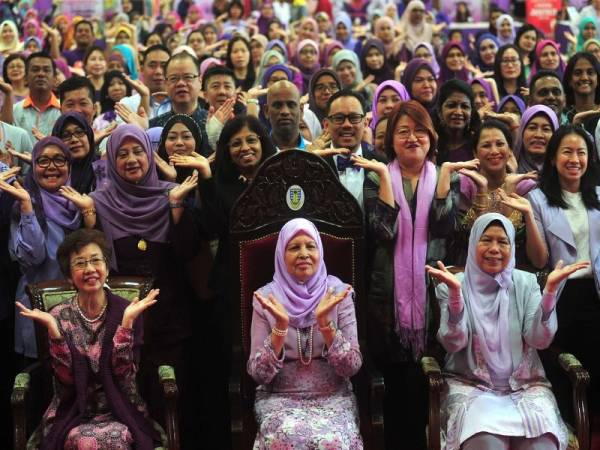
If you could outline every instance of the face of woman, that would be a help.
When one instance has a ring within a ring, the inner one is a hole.
[[[390,88],[385,88],[380,94],[377,101],[377,112],[378,116],[386,116],[393,110],[394,106],[398,104],[402,100],[400,96],[394,89]]]
[[[147,47],[152,47],[150,46],[162,44],[162,42],[161,38],[159,34],[153,34],[149,36],[146,42]]]
[[[10,25],[6,24],[5,24],[2,29],[1,35],[2,39],[5,44],[9,44],[12,43],[15,38],[16,37],[14,32]]]
[[[348,39],[349,35],[349,31],[346,26],[342,23],[338,23],[336,27],[336,36],[338,41],[344,42]]]
[[[30,23],[26,25],[25,30],[25,34],[27,37],[36,35],[37,30],[34,24],[32,23]]]
[[[216,43],[217,39],[217,35],[214,29],[210,27],[206,27],[203,32],[204,40],[205,38],[206,45],[210,45]]]
[[[29,40],[25,48],[25,50],[31,53],[33,53],[37,52],[41,50],[39,46],[36,41],[32,40]]]
[[[313,238],[303,233],[295,235],[286,245],[284,260],[288,273],[294,277],[298,282],[306,282],[315,274],[319,266],[321,257],[316,243]]]
[[[422,166],[430,149],[430,139],[428,131],[423,125],[416,123],[409,115],[402,115],[395,126],[393,142],[395,154],[401,166],[406,167],[418,168]]]
[[[196,144],[194,137],[192,133],[184,123],[177,123],[172,126],[167,135],[165,142],[165,148],[168,155],[170,156],[174,154],[185,155],[190,155],[195,150]]]
[[[108,89],[108,95],[110,99],[116,102],[120,101],[121,99],[125,97],[126,93],[126,85],[120,78],[116,77],[111,80]]]
[[[93,51],[88,58],[86,63],[85,70],[88,75],[98,76],[102,76],[107,70],[107,66],[106,59],[101,51]]]
[[[415,52],[415,58],[420,58],[424,59],[430,63],[431,63],[432,59],[432,55],[431,54],[427,48],[423,46],[420,46]]]
[[[522,68],[518,53],[515,49],[509,47],[503,54],[500,61],[501,73],[502,78],[506,80],[516,79],[520,76]]]
[[[416,7],[411,10],[409,17],[409,20],[411,24],[411,25],[416,26],[422,23],[424,18],[425,12],[426,11],[422,8],[420,7]]]
[[[325,109],[329,99],[333,94],[339,90],[338,85],[335,79],[330,75],[325,74],[325,75],[320,76],[314,88],[315,101],[318,107],[322,109]]]
[[[267,83],[267,87],[269,87],[275,83],[279,81],[289,80],[288,79],[287,73],[282,70],[275,70],[271,75]]]
[[[119,60],[114,59],[109,61],[108,62],[107,67],[107,71],[109,71],[116,70],[121,72],[125,72],[125,69],[123,65]]]
[[[367,53],[365,60],[368,67],[373,70],[378,70],[382,68],[384,64],[384,55],[375,47],[371,47]]]
[[[195,32],[190,35],[188,40],[188,44],[194,51],[198,56],[202,55],[202,52],[204,48],[204,39],[201,33],[199,32]]]
[[[500,36],[505,39],[509,39],[512,35],[512,29],[511,25],[509,21],[505,19],[501,24],[499,32],[500,32]]]
[[[394,40],[394,34],[393,29],[389,22],[386,21],[379,24],[378,25],[376,33],[376,37],[380,39],[383,43],[388,43]]]
[[[584,28],[583,32],[583,36],[584,40],[590,39],[596,37],[596,28],[594,24],[592,23],[587,23]]]
[[[280,36],[279,37],[279,32],[281,28],[279,24],[276,22],[274,22],[269,25],[268,29],[267,36],[270,40],[278,39]]]
[[[332,50],[331,51],[328,58],[328,66],[331,67],[332,67],[333,62],[333,58],[341,49],[336,47]]]
[[[330,29],[331,25],[330,21],[326,17],[320,16],[317,20],[318,25],[320,34],[321,33],[325,33]]]
[[[502,131],[496,128],[485,128],[481,133],[476,149],[476,156],[480,161],[481,169],[487,173],[495,173],[506,170],[506,166],[510,152],[506,139]]]
[[[485,230],[476,246],[476,262],[481,270],[490,275],[495,275],[503,271],[509,265],[511,254],[511,246],[510,241],[503,227],[496,225],[491,225]]]
[[[498,48],[493,40],[489,39],[484,39],[480,44],[479,50],[479,54],[481,59],[485,64],[490,66],[493,65]]]
[[[448,68],[453,71],[458,71],[462,70],[465,64],[465,56],[463,52],[459,48],[455,47],[448,52],[445,62]]]
[[[521,112],[517,104],[512,100],[507,100],[502,107],[499,112],[502,113],[510,113],[515,114],[520,117],[521,117]]]
[[[90,144],[87,136],[84,130],[76,123],[68,123],[63,129],[60,136],[61,140],[68,146],[71,156],[73,160],[81,160],[90,152]]]
[[[102,289],[107,278],[108,274],[108,265],[100,247],[96,243],[91,243],[81,248],[79,251],[71,253],[70,258],[70,263],[71,271],[70,280],[78,292],[83,293],[91,293],[96,292]]]
[[[580,136],[576,134],[569,134],[564,137],[560,143],[555,157],[552,162],[556,169],[560,180],[566,184],[571,185],[574,183],[579,183],[587,169],[588,161],[588,149],[584,139]]]
[[[523,50],[527,52],[533,51],[537,43],[537,35],[534,29],[526,32],[521,35],[518,42],[518,46]]]
[[[39,186],[43,189],[49,192],[55,192],[67,182],[69,175],[69,164],[62,150],[58,147],[54,145],[50,145],[45,148],[34,162],[34,176]]]
[[[115,168],[118,175],[126,181],[135,184],[139,183],[145,176],[149,169],[149,160],[146,152],[140,143],[136,140],[132,138],[126,138],[121,145],[116,156],[116,164]]]
[[[242,174],[253,172],[261,161],[262,155],[262,146],[259,136],[253,131],[246,126],[240,130],[240,131],[233,135],[229,143],[229,149],[232,162]]]
[[[25,76],[25,63],[19,59],[15,59],[9,63],[7,67],[7,71],[9,82],[13,82],[22,80]]]
[[[239,6],[235,5],[230,9],[229,14],[230,19],[237,20],[241,18],[242,12],[241,8]]]
[[[303,67],[308,68],[312,68],[317,61],[317,49],[311,45],[306,45],[299,51],[299,62]]]
[[[385,146],[384,144],[387,124],[388,120],[387,119],[383,119],[379,121],[375,130],[374,146],[375,152],[381,155],[385,155]]]
[[[126,32],[125,32],[122,31],[117,34],[115,41],[117,45],[122,44],[126,44],[130,43],[129,36]]]
[[[314,24],[309,21],[305,21],[301,26],[299,32],[299,34],[300,40],[307,39],[312,39],[318,31],[314,28]]]
[[[235,68],[247,68],[250,58],[250,54],[244,42],[241,41],[237,41],[232,45],[231,58],[232,63]]]
[[[596,90],[598,81],[598,77],[594,67],[586,58],[580,58],[575,64],[570,82],[571,87],[575,93],[583,96],[593,94]]]
[[[199,19],[199,12],[195,9],[190,9],[192,10],[188,11],[188,15],[187,18],[189,23],[192,24],[196,23]]]
[[[255,64],[259,62],[265,50],[263,46],[259,41],[254,40],[250,43],[252,60]]]
[[[178,47],[181,45],[181,36],[178,34],[174,34],[168,38],[167,45],[168,49],[172,52]]]
[[[481,84],[477,83],[472,83],[472,89],[474,94],[475,106],[477,110],[487,105],[489,102],[487,95]]]
[[[586,51],[592,53],[597,61],[600,61],[600,46],[599,46],[595,43],[591,43],[586,47]]]
[[[553,132],[552,126],[549,119],[544,115],[538,115],[529,121],[523,132],[523,145],[526,152],[540,156],[545,155],[548,142],[552,136]]]
[[[437,91],[437,84],[434,76],[428,69],[421,69],[416,73],[411,86],[412,98],[424,104],[432,103]]]
[[[448,128],[449,130],[462,131],[467,127],[471,119],[472,109],[468,96],[460,92],[454,92],[448,96],[442,105],[441,117],[443,122]]]
[[[338,66],[337,70],[337,74],[343,86],[347,87],[352,85],[356,78],[356,68],[352,62],[346,61],[342,61]]]
[[[542,69],[550,70],[554,70],[558,69],[560,61],[559,56],[554,46],[550,45],[547,45],[542,48],[539,59],[539,64]]]

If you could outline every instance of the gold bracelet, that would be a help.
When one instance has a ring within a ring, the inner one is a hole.
[[[94,208],[90,208],[85,210],[81,213],[83,217],[91,216],[96,214],[96,209]]]
[[[273,327],[271,331],[272,331],[273,334],[277,336],[284,337],[286,336],[288,332],[288,328],[284,329],[286,330],[281,330],[275,327]]]

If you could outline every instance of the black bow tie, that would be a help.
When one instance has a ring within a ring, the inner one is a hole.
[[[353,161],[348,157],[340,155],[337,156],[336,164],[337,170],[340,172],[344,172],[347,168],[351,168],[357,171],[361,169],[355,165]]]

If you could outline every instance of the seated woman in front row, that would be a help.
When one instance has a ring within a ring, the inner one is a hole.
[[[331,448],[349,450],[359,450],[363,448],[358,426],[358,410],[349,379],[362,366],[362,357],[359,349],[352,287],[327,274],[323,258],[323,247],[319,233],[314,224],[305,219],[294,219],[285,224],[279,235],[275,253],[275,270],[273,281],[255,293],[254,310],[252,319],[250,356],[247,367],[249,373],[259,385],[256,392],[255,411],[258,424],[258,432],[253,449],[284,448]]]
[[[428,272],[441,282],[435,290],[441,302],[441,318],[438,338],[448,353],[444,369],[447,388],[442,398],[442,448],[449,450],[565,450],[568,442],[567,429],[560,416],[550,384],[547,380],[537,350],[550,346],[557,328],[556,310],[556,293],[559,286],[569,275],[590,264],[585,262],[563,266],[562,260],[548,276],[543,296],[540,291],[535,275],[515,269],[515,231],[511,221],[499,213],[489,213],[479,217],[471,229],[465,273],[454,276],[439,262],[439,269],[427,267]]]
[[[157,302],[158,289],[152,290],[146,298],[130,302],[104,289],[111,254],[101,231],[81,229],[69,234],[57,250],[57,256],[62,272],[76,288],[76,295],[48,312],[28,308],[16,301],[22,316],[35,320],[47,328],[50,341],[50,354],[56,382],[54,397],[43,418],[41,450],[70,450],[93,448],[108,450],[153,450],[160,441],[149,420],[145,404],[137,391],[136,378],[142,340],[142,320],[136,320],[144,310]]]

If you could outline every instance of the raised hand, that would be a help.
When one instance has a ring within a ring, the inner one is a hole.
[[[125,79],[132,89],[133,89],[139,93],[141,97],[150,95],[150,91],[148,87],[143,83],[139,80],[133,80],[129,75],[125,74],[124,75]]]
[[[153,305],[158,301],[157,297],[159,293],[160,289],[152,289],[149,293],[145,298],[141,300],[137,297],[134,298],[126,308],[123,314],[122,324],[121,324],[124,328],[131,329],[136,318],[145,310]]]
[[[198,173],[194,173],[188,177],[180,184],[175,187],[169,191],[169,201],[172,203],[179,203],[183,201],[189,192],[193,190],[197,186],[198,182]]]
[[[560,283],[566,279],[572,274],[579,270],[586,268],[590,266],[590,262],[587,261],[571,264],[565,266],[563,260],[559,260],[553,271],[548,274],[545,288],[546,292],[551,293],[555,293]]]
[[[513,113],[506,112],[502,113],[497,113],[490,111],[485,114],[484,118],[491,118],[499,120],[503,122],[508,125],[511,130],[514,130],[520,127],[520,118],[517,114]]]
[[[14,303],[19,310],[21,316],[34,320],[47,328],[50,337],[54,339],[60,338],[61,335],[56,321],[54,317],[50,313],[41,311],[36,308],[32,310],[28,308],[18,301]]]
[[[109,136],[116,128],[118,124],[115,122],[111,122],[108,126],[101,130],[95,131],[94,134],[94,138],[95,144],[100,144],[101,141],[105,138]]]
[[[93,198],[85,194],[80,193],[70,186],[62,186],[59,190],[59,194],[69,200],[82,212],[90,209],[94,208],[94,202]]]
[[[506,192],[510,194],[516,191],[517,186],[520,182],[524,180],[529,179],[537,181],[539,177],[537,171],[532,171],[522,174],[512,173],[514,174],[508,174],[505,179],[504,183]]]
[[[149,122],[144,109],[140,106],[137,113],[133,112],[130,108],[123,104],[118,101],[115,105],[115,111],[119,116],[125,123],[138,125],[140,127],[145,130],[149,127]]]
[[[580,124],[581,124],[586,120],[600,116],[600,108],[597,108],[585,111],[575,114],[572,121],[573,125]]]
[[[284,306],[280,303],[278,301],[273,294],[269,294],[268,297],[263,296],[260,292],[256,291],[254,295],[265,311],[269,312],[275,320],[276,324],[276,328],[280,330],[287,330],[289,322],[289,317],[287,312]]]
[[[21,167],[17,166],[15,166],[3,172],[0,172],[0,181],[5,182],[6,182],[18,174],[18,173],[21,169]]]
[[[476,171],[479,170],[480,164],[480,160],[476,158],[470,161],[454,162],[447,162],[442,165],[448,167],[452,172],[456,172],[464,169]]]
[[[257,86],[252,88],[247,92],[248,98],[253,99],[257,99],[264,95],[266,95],[268,91],[267,87],[263,89],[261,85],[257,85]]]
[[[36,127],[32,127],[32,133],[33,135],[37,140],[41,140],[45,138],[46,136]]]
[[[212,110],[212,114],[221,124],[225,124],[234,117],[233,111],[236,102],[236,98],[228,98],[216,111],[213,107],[209,108]]]
[[[445,266],[441,261],[437,262],[438,269],[432,267],[426,264],[425,268],[429,275],[436,279],[439,282],[446,284],[449,290],[448,303],[448,308],[452,314],[460,314],[463,309],[463,301],[460,293],[461,285],[459,281]]]
[[[480,193],[487,193],[488,183],[487,179],[480,173],[474,170],[466,169],[463,168],[458,171],[461,175],[471,178],[476,185]]]
[[[31,153],[23,152],[16,151],[11,141],[7,141],[5,145],[5,148],[8,153],[14,157],[15,157],[29,164],[33,163],[32,162],[32,158]]]
[[[29,192],[25,189],[16,181],[12,185],[7,183],[6,181],[0,180],[0,190],[4,191],[11,195],[17,200],[22,203],[27,203],[31,204],[31,198]]]
[[[210,160],[199,154],[193,151],[190,155],[185,155],[175,154],[171,155],[169,159],[171,164],[172,164],[176,167],[183,167],[192,168],[198,171],[199,176],[206,179],[211,177]]]
[[[330,314],[333,308],[343,300],[351,291],[352,287],[348,285],[342,292],[335,294],[332,288],[328,288],[325,295],[318,305],[315,311],[315,316],[319,327],[323,328],[327,326],[331,321]]]
[[[14,92],[13,91],[12,85],[3,81],[0,81],[0,92],[1,92],[5,95],[10,95]]]
[[[530,202],[525,198],[520,196],[514,192],[508,195],[503,189],[499,189],[495,192],[497,192],[500,198],[501,203],[507,206],[524,214],[531,213],[532,209]]]
[[[384,175],[388,170],[387,166],[385,163],[375,160],[376,159],[369,160],[361,156],[356,155],[352,155],[351,158],[355,165],[366,170],[371,170],[381,177],[383,173]]]
[[[175,168],[167,162],[161,158],[155,150],[154,155],[154,159],[157,167],[164,176],[168,181],[175,181],[177,177],[177,172]]]
[[[313,140],[313,142],[307,146],[308,150],[311,151],[324,149],[330,144],[331,140],[331,135],[328,130],[324,130],[319,137]]]

